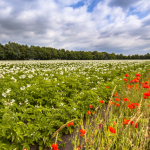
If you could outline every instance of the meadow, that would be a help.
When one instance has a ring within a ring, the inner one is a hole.
[[[75,150],[80,150],[84,149],[89,150],[110,149],[108,150],[143,149],[147,150],[150,149],[149,136],[149,116],[150,104],[149,99],[150,93],[149,89],[150,67],[150,61],[146,60],[104,61],[64,61],[58,60],[56,61],[1,61],[0,64],[0,120],[0,150],[30,150],[30,145],[38,145],[39,150],[42,150],[48,147],[53,150],[58,150],[61,145],[57,145],[57,141],[61,139],[61,135],[65,134],[72,133],[74,128],[79,128],[78,132],[72,136],[72,142]],[[102,109],[105,104],[108,104],[107,110],[105,114],[105,118],[101,120],[101,110],[96,117],[97,109],[103,110]],[[95,115],[94,125],[87,121],[87,125],[83,127],[83,118],[89,119],[90,115]],[[108,110],[113,107],[110,112],[108,118]]]

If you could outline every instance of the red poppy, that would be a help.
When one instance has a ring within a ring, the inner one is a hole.
[[[114,126],[115,125],[118,123],[114,122]]]
[[[140,74],[136,74],[136,77],[140,77],[141,75]]]
[[[125,74],[125,77],[129,77],[129,75],[127,74]]]
[[[70,124],[72,127],[74,123],[72,122]]]
[[[85,131],[86,130],[82,129],[79,131],[81,132],[80,136],[84,137],[85,133]]]
[[[92,105],[88,106],[92,109],[93,106]]]
[[[114,127],[109,126],[108,129],[109,127],[110,132],[115,133],[116,133],[116,129],[112,128]]]
[[[27,150],[25,147],[23,150]]]
[[[123,98],[123,101],[130,101],[126,98]]]
[[[132,103],[126,106],[130,109],[136,108],[134,107],[136,106]]]
[[[107,87],[105,88],[109,88],[111,87]]]
[[[135,102],[134,104],[137,106],[139,106],[139,104]]]
[[[127,120],[125,118],[123,124],[128,124],[130,121],[131,120]]]
[[[150,81],[145,81],[144,84],[148,84],[149,82]]]
[[[90,110],[89,112],[88,110],[88,114],[91,114]]]
[[[126,83],[127,83],[128,79],[124,78],[123,78]]]
[[[135,127],[136,128],[138,128],[138,124],[136,122]],[[131,121],[131,125],[133,125],[133,123],[135,122]]]
[[[52,150],[58,150],[58,146],[56,142],[56,144],[53,143],[52,148]]]
[[[121,105],[117,103],[116,106],[120,106]]]
[[[78,150],[82,149],[81,148],[81,146],[78,146]]]
[[[120,101],[120,99],[116,98],[115,99],[116,101]]]
[[[100,100],[100,103],[104,103],[104,101],[102,100]]]

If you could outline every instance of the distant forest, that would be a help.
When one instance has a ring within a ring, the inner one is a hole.
[[[144,55],[137,55],[139,54],[125,56],[122,54],[118,54],[112,53],[110,54],[106,52],[90,51],[71,51],[63,49],[57,49],[49,47],[43,47],[31,45],[30,47],[27,45],[21,45],[17,43],[8,41],[8,44],[2,45],[0,42],[0,60],[53,60],[57,59],[64,60],[111,60],[130,59],[150,59],[150,54],[148,53]]]

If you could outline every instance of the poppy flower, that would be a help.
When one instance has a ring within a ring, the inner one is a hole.
[[[111,87],[107,87],[105,88],[109,88]]]
[[[92,109],[93,106],[92,105],[88,106]]]
[[[81,148],[81,146],[78,146],[78,150],[82,149]]]
[[[25,147],[23,150],[27,150]]]
[[[91,114],[90,110],[89,112],[88,110],[88,114]]]
[[[141,75],[140,74],[136,74],[136,77],[140,77]]]
[[[104,103],[104,101],[102,100],[100,100],[100,103]]]
[[[130,121],[131,120],[127,120],[125,118],[123,124],[128,124]]]
[[[116,131],[113,127],[109,126],[108,129],[109,127],[110,132],[115,133],[116,133]]]
[[[116,101],[120,101],[120,99],[116,98],[115,99]]]
[[[70,127],[70,124],[68,124],[68,127]]]
[[[74,123],[72,122],[70,124],[72,127]]]
[[[120,106],[121,105],[117,103],[116,106]]]
[[[138,128],[138,124],[136,122],[135,127],[136,128]],[[133,125],[133,123],[135,122],[131,121],[131,125]]]
[[[82,129],[79,131],[81,132],[80,136],[84,137],[85,133],[85,131],[86,130]]]
[[[139,106],[139,104],[135,102],[134,104],[137,106]]]
[[[126,98],[123,98],[123,101],[130,101]]]
[[[56,144],[53,143],[52,148],[52,150],[58,150],[58,146],[56,142]]]
[[[123,78],[126,83],[127,83],[128,79],[124,78]]]
[[[116,125],[117,123],[115,121],[113,125]]]
[[[145,81],[144,84],[148,84],[149,82],[150,81]]]
[[[129,77],[129,75],[127,74],[125,74],[125,77]]]

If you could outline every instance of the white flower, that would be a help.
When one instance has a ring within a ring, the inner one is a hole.
[[[61,103],[60,102],[60,106],[63,106],[65,104]]]
[[[8,96],[6,94],[6,93],[3,92],[2,95],[4,97]]]
[[[34,106],[38,108],[39,108],[38,104],[36,105]]]
[[[22,105],[21,101],[19,104],[20,105]]]
[[[31,78],[35,77],[31,74],[27,77]]]
[[[11,88],[7,89],[6,93],[8,93],[12,90],[10,89]]]
[[[30,87],[32,85],[28,84],[27,83],[27,87]]]
[[[14,101],[16,100],[12,99],[12,103],[16,102]]]
[[[5,77],[1,74],[0,73],[0,78],[4,78]]]
[[[19,88],[22,90],[26,89],[25,88],[25,86]]]

